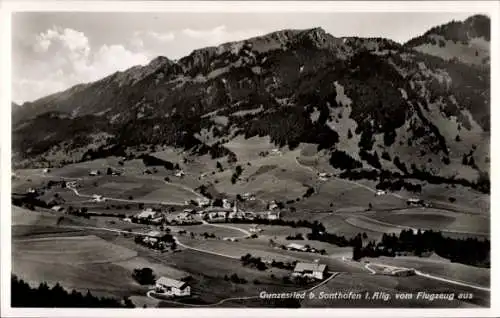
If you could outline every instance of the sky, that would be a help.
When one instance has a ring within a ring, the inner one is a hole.
[[[69,88],[74,85],[94,81],[118,71],[122,71],[136,65],[145,65],[152,59],[160,55],[173,59],[178,59],[199,48],[221,44],[230,41],[235,41],[284,29],[304,29],[320,27],[334,36],[383,37],[402,43],[425,32],[432,27],[455,20],[463,20],[474,14],[461,12],[445,13],[295,13],[152,13],[38,12],[15,12],[12,17],[12,100],[20,104]]]

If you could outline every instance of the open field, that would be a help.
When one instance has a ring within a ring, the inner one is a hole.
[[[115,246],[95,236],[74,236],[75,237],[41,238],[25,239],[15,240],[13,243],[14,257],[28,261],[48,263],[55,264],[67,262],[77,265],[85,264],[115,262],[135,257],[137,253],[131,250],[121,247]]]
[[[431,209],[406,209],[408,210],[394,211],[385,213],[383,212],[377,213],[370,217],[376,220],[403,226],[410,226],[416,228],[439,230],[444,232],[449,231],[471,233],[480,233],[489,234],[490,230],[490,219],[484,216],[456,213],[443,210]]]
[[[471,266],[458,263],[453,263],[448,260],[435,255],[428,257],[419,257],[405,256],[390,258],[392,257],[366,258],[371,262],[394,266],[398,266],[408,268],[413,268],[429,274],[445,278],[474,284],[486,287],[490,286],[490,269]]]
[[[142,289],[133,280],[129,271],[112,263],[136,257],[136,252],[109,243],[97,237],[85,236],[81,237],[65,237],[18,240],[13,241],[12,272],[32,283],[38,284],[43,281],[52,284],[59,282],[64,287],[73,289],[84,290],[111,295],[123,295],[138,292]]]
[[[366,273],[342,273],[333,280],[315,291],[317,297],[312,300],[308,299],[302,303],[302,307],[331,307],[335,308],[344,307],[350,307],[354,306],[364,308],[387,307],[411,307],[415,308],[428,307],[441,307],[450,308],[484,306],[489,304],[488,295],[482,292],[478,293],[472,290],[438,282],[422,277],[417,276],[403,277],[397,277],[381,275],[373,275]],[[432,301],[421,299],[416,299],[416,293],[420,291],[424,291],[430,294],[435,293],[453,293],[457,294],[462,291],[473,293],[474,299],[466,302],[457,300],[455,295],[454,300],[436,300]],[[319,299],[319,296],[322,292],[327,294],[338,292],[336,291],[359,293],[363,296],[361,300],[347,300]],[[382,300],[368,300],[364,299],[366,292],[371,296],[376,292],[385,292],[392,296],[391,300],[386,301]],[[395,294],[399,292],[406,292],[413,293],[415,299],[411,300],[395,300]]]

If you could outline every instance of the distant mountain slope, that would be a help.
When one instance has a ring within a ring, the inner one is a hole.
[[[467,64],[489,66],[490,62],[490,49],[491,23],[489,17],[482,15],[475,15],[463,21],[454,21],[431,29],[423,35],[410,40],[405,45],[420,52],[440,57],[447,60],[457,59],[457,60]]]
[[[279,147],[295,148],[299,143],[318,144],[317,150],[332,154],[331,164],[344,171],[358,168],[396,171],[407,174],[418,171],[447,178],[463,178],[473,181],[482,173],[489,171],[489,140],[490,118],[490,94],[489,69],[474,67],[464,63],[444,60],[383,38],[336,38],[319,28],[305,30],[285,30],[250,39],[197,50],[176,62],[160,56],[144,67],[137,66],[123,72],[119,72],[93,83],[84,84],[24,105],[22,116],[17,116],[13,129],[14,160],[19,166],[64,163],[113,154],[123,154],[144,151],[157,145],[180,147],[197,154],[210,153],[214,156],[226,156],[231,154],[223,145],[236,136],[270,136],[270,140]]]

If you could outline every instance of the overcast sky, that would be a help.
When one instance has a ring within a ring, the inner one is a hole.
[[[93,81],[118,71],[140,64],[145,65],[153,58],[160,55],[173,59],[177,59],[188,54],[194,49],[247,38],[287,28],[298,29],[321,27],[334,36],[385,37],[401,43],[421,34],[434,26],[454,20],[462,20],[475,13],[300,13],[276,14],[272,13],[86,13],[14,13],[12,18],[13,100],[18,103],[34,100],[49,94],[66,89],[76,84]]]

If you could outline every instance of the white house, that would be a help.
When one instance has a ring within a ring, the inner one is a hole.
[[[387,194],[386,193],[386,191],[381,190],[377,190],[376,192],[376,196],[379,196]]]
[[[327,267],[325,264],[311,263],[297,263],[292,274],[292,276],[307,277],[313,278],[321,280],[325,278],[324,277],[327,271]]]
[[[278,205],[277,204],[274,200],[270,202],[269,205],[269,210],[271,211],[277,209],[278,209]]]
[[[165,277],[160,277],[156,282],[155,288],[155,292],[167,296],[190,296],[191,292],[190,286],[185,282]]]
[[[232,208],[231,207],[231,202],[229,200],[225,199],[223,199],[223,208],[228,209]]]
[[[285,247],[289,250],[296,251],[301,251],[306,252],[307,250],[308,249],[304,246],[296,243],[292,243],[290,244],[289,244]]]
[[[280,212],[278,211],[269,211],[267,214],[267,219],[270,220],[279,220],[280,218]]]
[[[93,201],[98,202],[103,202],[107,200],[101,195],[94,194],[93,197]]]
[[[245,200],[254,201],[256,199],[254,194],[250,193],[244,193],[242,196],[243,199]]]
[[[411,198],[407,200],[407,205],[421,205],[423,204],[423,200],[416,198]]]
[[[89,176],[95,176],[100,175],[100,174],[99,170],[92,170],[89,172]]]
[[[135,216],[136,218],[141,219],[150,219],[155,217],[156,216],[156,212],[154,212],[151,208],[147,208],[140,213]]]
[[[57,206],[54,206],[50,209],[57,212],[59,212],[63,210],[65,209],[61,206],[55,205]]]
[[[207,198],[197,198],[197,202],[200,207],[206,207],[210,205],[211,204],[211,200]]]
[[[185,174],[183,170],[178,170],[175,174],[175,176],[180,178],[184,176]]]
[[[43,173],[47,173],[51,171],[50,170],[49,168],[44,168],[43,171]]]
[[[249,229],[249,231],[253,233],[258,233],[263,231],[263,229],[259,228],[256,226]]]

